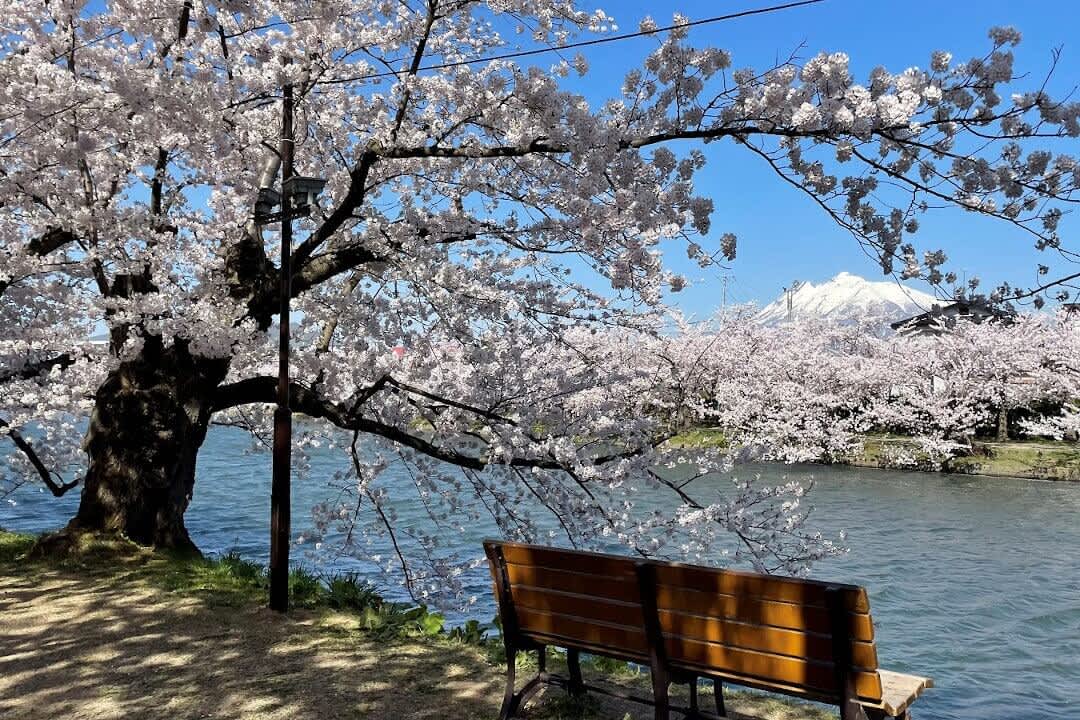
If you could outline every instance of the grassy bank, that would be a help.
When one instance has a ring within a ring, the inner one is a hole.
[[[1042,440],[1000,442],[975,440],[972,455],[950,459],[942,468],[943,471],[967,474],[1063,481],[1080,481],[1080,445],[1073,442]],[[849,461],[854,465],[869,467],[889,466],[889,458],[892,453],[914,449],[915,445],[911,439],[903,436],[875,435],[865,438],[863,452]]]
[[[717,428],[691,428],[680,433],[668,441],[668,445],[679,448],[724,448],[728,445],[723,431]]]
[[[0,703],[0,717],[22,719],[51,717],[110,718],[234,718],[335,720],[339,718],[494,718],[503,694],[502,646],[495,630],[475,622],[462,629],[448,629],[438,613],[386,601],[357,578],[348,576],[319,577],[303,571],[294,572],[289,586],[294,610],[284,617],[266,609],[267,585],[264,569],[232,554],[213,559],[182,558],[152,552],[121,541],[88,540],[66,559],[26,560],[34,537],[0,531]],[[555,690],[540,696],[527,710],[525,718],[619,720],[653,717],[650,708],[603,698],[574,703]],[[735,691],[726,697],[733,717],[806,720],[836,717],[833,710]],[[624,663],[598,659],[584,663],[589,681],[636,686],[647,694],[648,676]],[[525,659],[521,675],[536,661]],[[551,663],[557,671],[561,663],[557,654]]]
[[[1061,481],[1080,481],[1080,444],[1066,441],[1033,440],[1000,442],[985,440],[975,440],[972,455],[953,458],[937,469],[924,459],[909,469],[938,471],[951,473]],[[863,452],[846,459],[843,463],[863,467],[896,467],[894,459],[897,455],[914,455],[919,460],[918,446],[910,437],[898,435],[874,434],[863,437]],[[726,440],[721,429],[714,428],[691,428],[668,440],[670,446],[680,448],[726,448]]]

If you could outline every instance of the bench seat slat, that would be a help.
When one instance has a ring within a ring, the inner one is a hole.
[[[925,677],[917,676],[879,669],[882,686],[882,698],[880,704],[864,703],[869,707],[878,707],[884,710],[889,716],[898,716],[912,704],[925,690],[934,686],[933,679]]]

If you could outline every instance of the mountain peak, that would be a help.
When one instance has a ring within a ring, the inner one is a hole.
[[[871,281],[845,271],[839,273],[830,280],[819,285],[808,282],[794,284],[758,313],[757,320],[765,325],[813,319],[842,323],[852,323],[867,319],[879,319],[890,322],[929,310],[935,302],[934,296],[892,281]]]

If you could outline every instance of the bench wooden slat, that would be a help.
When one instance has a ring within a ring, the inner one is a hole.
[[[898,716],[912,704],[925,690],[934,686],[932,678],[909,675],[885,670],[878,670],[883,688],[880,705],[867,705],[871,707],[881,707],[889,716]]]
[[[640,630],[642,623],[641,605],[588,597],[584,595],[572,594],[525,586],[512,586],[511,591],[516,607],[525,608],[578,617]]]
[[[762,653],[718,644],[693,641],[682,638],[665,638],[668,658],[673,668],[698,670],[705,674],[712,668],[720,669],[730,674],[793,686],[808,687],[826,694],[834,694],[838,691],[832,663],[810,661],[793,657]],[[857,671],[852,674],[859,697],[875,700],[880,699],[882,690],[881,684],[876,671]]]
[[[832,652],[832,638],[823,634],[773,627],[738,621],[661,610],[658,615],[664,635],[682,636],[689,639],[716,643],[769,653],[831,662]],[[865,642],[852,642],[852,654],[855,666],[871,670],[876,669],[878,664],[875,644]]]
[[[831,662],[832,646],[831,638],[827,635],[681,613],[664,610],[660,612],[661,628],[665,635],[720,644],[768,653]],[[643,623],[640,604],[592,597],[578,593],[566,593],[539,587],[512,585],[512,594],[516,607],[591,620],[639,631]],[[872,670],[877,667],[876,649],[872,643],[854,642],[851,647],[855,666]]]
[[[633,580],[620,577],[604,577],[598,581],[597,575],[569,570],[557,570],[544,567],[507,563],[507,569],[511,585],[519,585],[548,588],[565,592],[576,593],[626,602],[639,602],[637,587]]]
[[[508,564],[512,564],[548,568],[558,570],[571,569],[576,572],[588,574],[601,578],[619,578],[634,583],[634,563],[627,558],[583,551],[565,550],[509,543],[501,544],[504,558]]]
[[[699,591],[663,585],[657,587],[657,605],[659,609],[684,613],[737,620],[743,622],[818,633],[831,637],[831,629],[828,613],[824,608],[764,600],[750,596],[712,595]],[[850,635],[853,640],[864,642],[872,642],[874,638],[872,619],[868,614],[852,613],[848,616],[850,620]]]
[[[644,659],[647,653],[647,644],[642,629],[600,622],[592,619],[522,607],[517,609],[518,620],[521,632],[527,636],[544,636],[548,638],[559,638],[569,641],[571,645],[578,643],[586,643],[594,647],[601,647],[621,651],[632,655],[639,660]]]
[[[708,593],[757,596],[763,599],[824,607],[826,587],[838,587],[846,590],[847,608],[853,612],[864,613],[869,612],[869,602],[864,588],[858,586],[823,582],[808,579],[761,575],[737,570],[710,568],[674,563],[656,563],[657,583],[692,589]],[[541,547],[506,542],[501,544],[506,562],[511,565],[577,573],[592,576],[603,576],[622,581],[632,586],[634,581],[633,558],[623,557],[583,551]]]
[[[869,602],[864,588],[852,585],[840,585],[805,579],[767,576],[727,569],[697,567],[674,563],[656,563],[656,576],[658,584],[690,589],[709,594],[752,596],[767,600],[785,602],[809,606],[825,607],[825,592],[828,587],[838,587],[844,591],[845,607],[852,612],[869,613]]]

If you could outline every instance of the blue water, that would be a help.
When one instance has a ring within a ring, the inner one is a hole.
[[[770,477],[814,477],[814,523],[829,534],[845,528],[851,553],[817,565],[816,577],[862,584],[869,589],[882,667],[932,676],[937,684],[914,708],[923,718],[996,720],[1068,718],[1080,715],[1080,485],[848,468],[760,466],[748,470]],[[204,551],[214,553],[234,548],[250,558],[267,560],[270,459],[266,453],[249,453],[250,441],[238,430],[214,429],[200,458],[198,480],[187,520],[193,539]],[[58,499],[28,487],[14,495],[15,505],[0,502],[0,527],[39,532],[61,526],[77,507],[77,494]],[[339,491],[330,478],[342,465],[339,455],[314,455],[308,478],[294,487],[293,526],[297,534],[311,528],[310,506],[336,497]],[[382,578],[370,565],[334,554],[332,536],[319,553],[294,549],[294,559],[328,571],[347,568]],[[480,566],[467,577],[468,589],[480,598],[470,614],[486,619],[495,613],[485,569]],[[495,531],[481,522],[460,537],[447,536],[447,542],[457,542],[478,553],[478,539]],[[417,508],[400,512],[403,526],[422,516]]]

